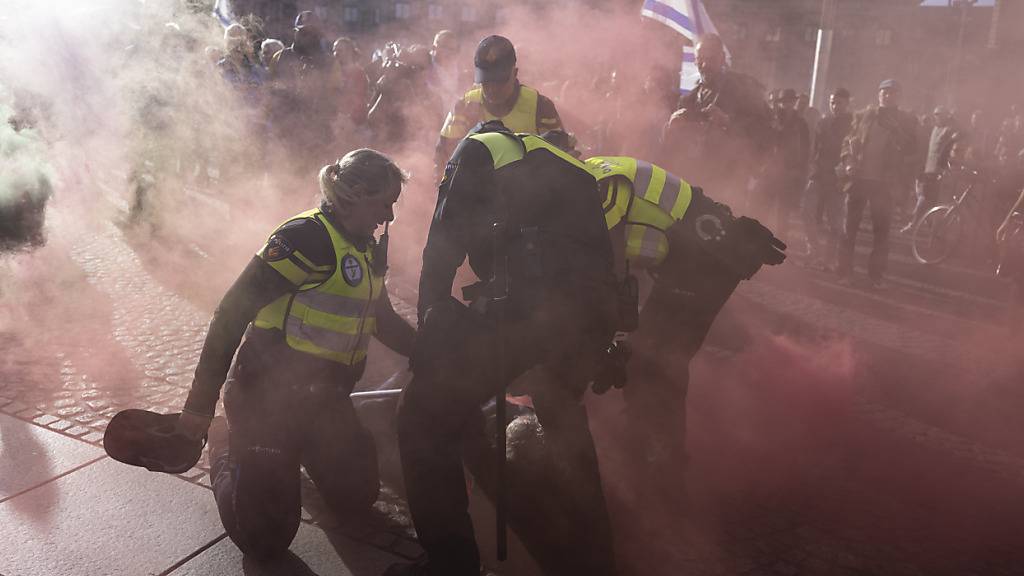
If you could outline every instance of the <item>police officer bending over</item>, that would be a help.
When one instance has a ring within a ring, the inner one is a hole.
[[[592,157],[584,162],[598,182],[620,274],[643,270],[653,279],[653,287],[638,319],[638,330],[629,340],[633,354],[629,364],[629,385],[624,389],[632,453],[640,460],[634,470],[643,474],[648,483],[643,492],[662,501],[681,503],[684,492],[680,474],[686,467],[686,398],[689,381],[689,362],[696,355],[719,312],[741,280],[749,279],[763,266],[783,263],[785,245],[756,220],[733,216],[729,208],[710,199],[699,188],[653,164],[631,157]]]
[[[397,201],[406,176],[390,159],[372,149],[358,149],[320,170],[319,181],[323,201],[320,207],[297,215],[279,227],[230,288],[214,314],[183,414],[178,421],[178,432],[197,439],[208,430],[226,374],[225,401],[229,439],[226,444],[214,425],[210,440],[211,478],[219,512],[228,535],[245,554],[259,558],[286,552],[300,522],[300,464],[305,467],[330,509],[340,516],[368,510],[379,493],[378,470],[373,440],[356,419],[349,394],[364,370],[369,339],[374,336],[399,354],[411,353],[415,331],[393,311],[384,282],[387,240],[378,245],[373,235],[378,226],[393,219],[392,206]]]
[[[462,463],[466,439],[481,431],[480,407],[497,394],[495,383],[512,380],[534,367],[541,375],[530,393],[544,433],[546,446],[559,452],[554,459],[579,479],[567,493],[576,513],[559,542],[543,542],[563,553],[544,555],[562,565],[548,567],[551,574],[614,574],[610,529],[593,446],[581,400],[599,357],[611,342],[616,324],[615,285],[611,248],[594,179],[580,162],[536,136],[509,133],[500,122],[490,122],[459,144],[446,168],[424,254],[418,308],[422,330],[413,359],[414,376],[399,405],[398,424],[399,444],[409,503],[419,540],[427,553],[426,564],[395,566],[386,573],[456,576],[479,576],[480,560],[470,516]],[[474,273],[488,281],[463,291],[473,303],[468,308],[450,296],[456,271],[467,256]],[[518,501],[509,510],[511,526],[517,529],[517,518],[535,511]],[[519,529],[524,542],[531,535]],[[568,553],[567,548],[587,553]]]

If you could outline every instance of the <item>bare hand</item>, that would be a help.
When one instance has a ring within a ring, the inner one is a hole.
[[[180,414],[177,423],[175,433],[186,437],[192,440],[199,440],[206,436],[212,420],[212,416],[200,415],[185,411]]]

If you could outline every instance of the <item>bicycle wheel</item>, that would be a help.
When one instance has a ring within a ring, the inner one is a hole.
[[[962,222],[959,214],[953,210],[954,206],[940,206],[930,209],[915,227],[913,233],[912,248],[915,259],[922,264],[936,264],[940,263],[949,257],[962,238]]]

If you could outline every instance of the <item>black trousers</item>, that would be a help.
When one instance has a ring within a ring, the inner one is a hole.
[[[837,271],[841,276],[847,276],[852,273],[856,239],[865,208],[869,206],[872,225],[873,244],[868,263],[868,276],[874,280],[881,280],[887,267],[890,244],[889,239],[892,220],[893,206],[891,184],[883,181],[856,179],[850,185],[846,202],[847,214],[845,229],[838,256]]]
[[[738,284],[735,277],[719,269],[704,269],[694,273],[703,280],[681,289],[668,282],[657,282],[641,312],[640,328],[631,338],[634,353],[629,365],[629,382],[622,391],[626,402],[627,428],[634,455],[638,458],[636,471],[656,487],[671,489],[680,487],[686,460],[687,405],[686,400],[690,381],[689,364],[702,345],[718,314]]]
[[[420,543],[426,551],[431,569],[447,576],[479,576],[480,559],[469,511],[462,457],[470,455],[469,467],[486,491],[492,477],[494,453],[483,448],[481,406],[495,396],[499,352],[503,357],[508,381],[539,365],[545,374],[545,387],[533,394],[534,405],[551,455],[578,480],[570,490],[557,486],[570,502],[573,518],[556,539],[542,540],[525,528],[539,525],[537,515],[546,512],[527,494],[516,493],[517,498],[509,501],[510,523],[538,561],[545,565],[546,574],[613,574],[615,566],[609,518],[601,486],[596,454],[581,400],[588,378],[576,369],[590,364],[576,324],[550,329],[527,322],[509,322],[500,341],[497,337],[494,326],[464,309],[461,320],[452,323],[428,319],[418,338],[422,342],[442,342],[435,354],[415,358],[414,377],[405,390],[398,410],[398,436],[408,500]]]
[[[808,181],[802,205],[802,219],[813,256],[820,257],[827,261],[834,261],[840,236],[843,230],[842,213],[843,209],[841,192],[836,177],[815,176]]]
[[[313,357],[276,345],[263,346],[246,341],[243,345],[228,377],[225,392],[225,406],[229,428],[228,450],[226,455],[211,454],[211,472],[214,494],[222,522],[229,536],[243,553],[258,558],[273,557],[287,550],[297,531],[300,519],[300,465],[304,467],[331,511],[340,517],[367,512],[378,497],[379,485],[376,452],[372,437],[358,422],[349,395],[355,381],[342,382],[297,364]]]

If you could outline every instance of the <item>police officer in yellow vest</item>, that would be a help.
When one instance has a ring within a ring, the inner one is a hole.
[[[435,161],[439,174],[458,143],[479,123],[499,119],[505,127],[513,132],[537,134],[562,128],[561,120],[553,102],[533,88],[519,83],[515,49],[512,43],[505,37],[494,35],[483,38],[476,50],[474,60],[476,85],[455,103],[445,120],[436,146]]]
[[[708,198],[699,188],[653,164],[630,157],[592,157],[584,162],[599,182],[607,227],[611,232],[620,271],[646,271],[653,280],[653,287],[639,317],[639,329],[629,339],[633,355],[629,363],[629,385],[624,388],[632,452],[640,460],[634,469],[654,485],[647,488],[660,501],[682,501],[681,473],[685,470],[686,396],[689,381],[688,364],[700,347],[718,313],[740,281],[751,278],[764,264],[777,265],[785,259],[785,245],[756,220],[733,216],[729,208]]]
[[[177,430],[194,439],[209,431],[212,484],[220,515],[228,535],[245,554],[260,559],[286,552],[298,528],[300,517],[299,465],[303,465],[329,507],[339,515],[368,510],[376,499],[379,487],[376,454],[372,436],[357,422],[349,394],[364,370],[369,340],[374,337],[401,354],[410,355],[416,332],[393,311],[385,286],[386,246],[374,241],[375,228],[393,219],[392,207],[401,191],[406,176],[389,158],[371,149],[358,149],[322,169],[319,175],[322,205],[286,221],[271,236],[228,291],[214,314]],[[221,419],[209,426],[226,376],[224,400],[228,431]]]
[[[398,412],[399,445],[410,510],[427,560],[421,565],[394,566],[387,575],[479,576],[480,564],[463,476],[463,452],[469,440],[482,434],[481,406],[496,396],[496,384],[505,384],[530,370],[535,386],[528,391],[545,435],[544,446],[562,477],[578,479],[560,491],[569,519],[556,537],[538,538],[536,516],[544,513],[539,494],[518,494],[509,509],[510,523],[547,573],[602,575],[615,573],[610,525],[582,397],[601,357],[613,339],[617,313],[612,252],[594,179],[582,163],[537,136],[512,133],[493,121],[460,143],[445,171],[424,253],[418,303],[421,330],[413,360],[414,377],[405,390]],[[450,296],[456,271],[466,258],[482,283],[464,288],[463,293],[472,303],[468,308]],[[471,458],[465,461],[486,491],[487,470]]]

